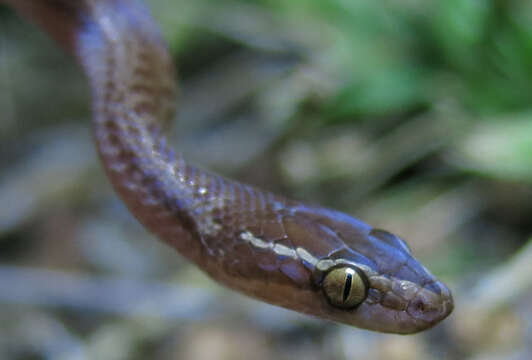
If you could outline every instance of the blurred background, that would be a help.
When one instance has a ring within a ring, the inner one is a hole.
[[[89,90],[78,66],[47,37],[5,7],[0,8],[0,359],[501,359],[530,359],[532,355],[532,45],[532,2],[513,0],[386,0],[380,1],[360,0],[150,0],[150,6],[176,59],[181,87],[179,118],[174,128],[176,147],[196,163],[236,178],[288,196],[336,208],[405,237],[417,257],[452,288],[456,302],[455,313],[432,330],[412,336],[383,335],[317,320],[250,300],[217,285],[139,226],[114,194],[98,162],[90,136]]]

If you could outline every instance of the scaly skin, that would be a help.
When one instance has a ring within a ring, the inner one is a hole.
[[[250,296],[297,311],[375,331],[399,333],[414,333],[431,327],[446,317],[453,310],[453,300],[449,290],[412,256],[407,246],[399,237],[373,227],[342,213],[318,207],[311,207],[205,171],[190,165],[167,146],[164,131],[175,110],[175,88],[172,62],[158,31],[148,12],[139,2],[131,0],[2,0],[39,25],[76,57],[86,73],[92,87],[95,138],[103,165],[115,189],[140,222],[218,281]],[[358,306],[348,309],[336,308],[327,299],[322,288],[323,279],[329,270],[345,265],[357,268],[363,277],[367,296]]]

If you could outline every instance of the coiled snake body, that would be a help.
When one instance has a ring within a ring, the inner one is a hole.
[[[304,313],[376,331],[400,333],[413,333],[432,327],[452,311],[453,303],[450,291],[413,257],[402,239],[385,231],[376,229],[346,214],[315,206],[308,206],[205,171],[190,165],[166,145],[164,130],[174,113],[175,90],[172,62],[157,28],[146,9],[136,0],[1,0],[38,24],[76,57],[86,73],[91,85],[93,101],[94,134],[102,162],[114,188],[140,222],[219,282],[252,297]]]

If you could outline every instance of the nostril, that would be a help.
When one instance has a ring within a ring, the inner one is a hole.
[[[418,300],[414,303],[414,309],[418,312],[422,313],[425,312],[425,305],[422,301]]]
[[[418,319],[426,321],[431,322],[437,319],[441,316],[439,307],[437,303],[432,303],[422,295],[420,297],[419,295],[414,299],[413,299],[407,309],[407,312],[412,316]]]
[[[435,286],[440,290],[436,293],[426,288],[421,289],[410,302],[407,308],[407,313],[414,318],[425,323],[434,324],[448,316],[453,309],[453,302],[451,293],[444,285],[438,282]]]
[[[408,308],[408,311],[414,316],[423,316],[430,312],[432,310],[434,310],[429,304],[425,303],[422,299],[418,298],[417,298],[412,301],[412,302]]]

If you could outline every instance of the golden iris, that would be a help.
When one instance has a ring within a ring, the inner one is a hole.
[[[323,290],[328,300],[333,306],[345,309],[353,308],[360,304],[367,297],[367,285],[359,271],[358,271],[352,267],[335,267],[325,275],[322,285]]]

